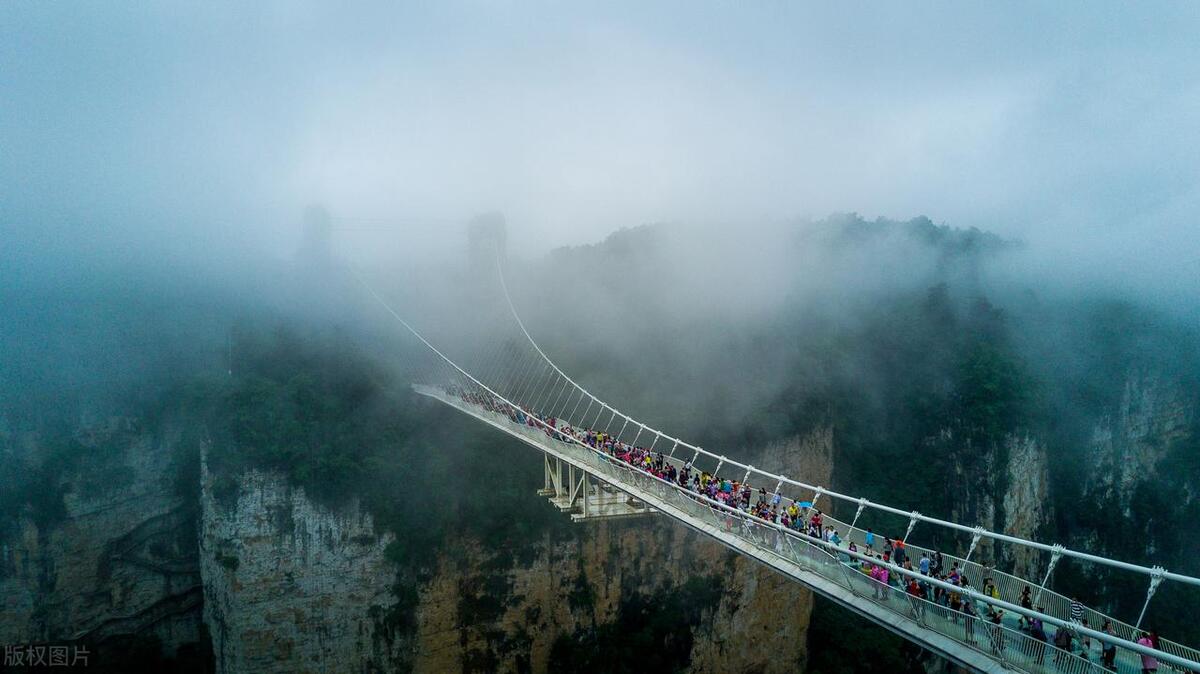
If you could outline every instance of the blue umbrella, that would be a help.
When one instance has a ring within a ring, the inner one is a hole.
[[[804,501],[799,503],[799,507],[806,508],[811,508],[812,506],[812,502],[808,501]]]

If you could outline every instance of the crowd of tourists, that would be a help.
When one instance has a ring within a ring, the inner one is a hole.
[[[947,566],[941,552],[922,552],[917,560],[912,559],[902,538],[879,535],[866,528],[862,545],[846,540],[811,502],[796,502],[760,485],[756,490],[750,483],[696,469],[688,461],[677,467],[676,460],[650,448],[623,442],[609,433],[588,428],[578,429],[552,416],[543,415],[528,408],[514,406],[492,396],[454,388],[449,392],[466,402],[509,417],[511,422],[540,430],[557,441],[581,443],[656,478],[669,482],[711,503],[721,504],[728,512],[736,510],[825,542],[827,548],[844,563],[873,579],[874,600],[892,601],[896,592],[912,598],[910,609],[915,618],[924,619],[929,610],[937,610],[962,627],[966,643],[988,648],[998,657],[1014,645],[1004,633],[1005,610],[986,600],[975,600],[965,591],[973,588],[957,561]],[[1090,637],[1071,627],[1046,626],[1039,618],[1020,615],[1015,627],[1030,638],[1019,642],[1026,656],[1043,665],[1049,644],[1053,646],[1054,665],[1061,668],[1071,653],[1098,663],[1105,668],[1116,672],[1117,646],[1107,642],[1094,643]],[[1070,624],[1089,628],[1083,605],[1073,598],[1070,604]],[[1031,588],[1026,586],[1017,602],[1025,609],[1045,613],[1044,606],[1035,606]],[[980,593],[987,598],[1000,600],[1000,590],[992,578],[985,578]],[[1158,636],[1153,632],[1143,632],[1137,643],[1158,649]],[[1151,656],[1141,656],[1142,672],[1155,672],[1159,665]],[[1100,631],[1116,636],[1111,621],[1106,620]],[[888,565],[896,565],[912,574],[894,573]],[[976,633],[978,620],[988,623]],[[732,527],[735,519],[727,518],[727,526]]]

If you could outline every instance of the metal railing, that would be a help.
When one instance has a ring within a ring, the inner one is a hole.
[[[654,437],[650,447],[665,439],[673,443],[670,460],[676,466],[683,461],[673,455],[676,449],[682,446],[694,451],[693,461],[702,454],[718,461],[713,473],[718,473],[723,465],[746,471],[742,483],[752,474],[777,481],[773,494],[783,499],[780,489],[785,483],[803,489],[814,490],[814,500],[824,493],[833,498],[858,504],[860,508],[869,507],[885,512],[909,517],[909,533],[918,522],[926,522],[956,530],[982,535],[994,540],[1013,543],[1039,550],[1051,550],[1057,555],[1080,558],[1118,568],[1153,574],[1159,578],[1166,578],[1200,586],[1200,579],[1103,558],[1085,553],[1063,549],[1059,546],[1051,546],[1006,535],[923,516],[916,512],[906,513],[898,509],[868,502],[818,487],[813,487],[781,475],[774,475],[711,453],[655,430],[621,413],[596,398],[568,377],[545,355],[521,324],[522,331],[547,365],[578,390],[581,394],[600,404],[600,412],[611,413],[610,424],[620,416],[624,421],[616,437],[620,439],[625,428],[632,422],[637,429],[638,436],[649,431],[647,438]],[[480,395],[487,396],[511,410],[520,409],[520,405],[501,395],[466,371],[435,347],[401,317],[359,276],[360,282],[389,313],[444,363],[446,377],[445,381],[469,387]],[[811,539],[797,532],[731,507],[712,502],[704,505],[709,508],[726,509],[726,517],[752,522],[757,526],[765,526],[781,533],[785,540],[801,540],[800,544],[825,549],[835,546],[823,540]],[[1148,648],[1118,637],[1121,647],[1132,651],[1152,655],[1175,665],[1183,671],[1200,671],[1200,664],[1197,660]],[[1054,616],[1026,609],[1001,601],[985,599],[976,592],[957,588],[936,579],[926,579],[927,582],[972,595],[978,600],[1003,606],[1007,610],[1042,619],[1051,624],[1067,624],[1063,620]],[[607,467],[615,460],[571,436],[569,442],[564,441],[563,446],[585,454],[591,462],[602,461]],[[670,488],[699,503],[704,497],[661,480],[629,466],[620,470],[639,472],[641,479],[658,480],[666,488]],[[1071,627],[1076,630],[1100,641],[1114,641],[1113,637],[1087,628]],[[551,428],[539,419],[542,428],[524,427],[524,434],[541,434],[548,439],[546,432]],[[485,413],[504,419],[504,424],[494,424],[501,428],[512,425],[507,416],[493,411]],[[455,406],[460,407],[447,396],[424,392]],[[904,575],[916,575],[911,571],[906,571],[890,565],[894,572]],[[471,410],[463,410],[483,419],[483,409]],[[841,553],[857,558],[867,559],[861,555],[842,550]],[[513,315],[521,322],[509,300]],[[1000,629],[1009,629],[1001,624]],[[790,497],[787,502],[794,502]]]
[[[813,493],[813,499],[823,495],[850,504],[909,519],[909,528],[922,523],[981,537],[1000,543],[1005,543],[1145,575],[1149,578],[1158,578],[1200,587],[1200,578],[1099,556],[1057,545],[1051,545],[1006,534],[928,516],[915,511],[910,512],[827,489],[819,485],[810,485],[787,476],[767,472],[707,450],[665,433],[633,418],[601,400],[564,372],[542,349],[532,337],[516,309],[508,289],[501,259],[497,254],[496,265],[501,289],[510,312],[521,332],[543,363],[589,401],[588,410],[594,403],[599,411],[596,417],[598,422],[604,415],[608,417],[610,426],[618,422],[621,429],[615,437],[620,438],[625,429],[654,438],[654,443],[664,440],[672,446],[672,451],[679,449],[694,452],[693,461],[701,457],[717,462],[718,471],[722,465],[744,473],[747,479],[753,474],[756,481],[763,480],[776,484],[776,494],[784,486]],[[1179,646],[1192,660],[1200,656],[1196,649]],[[578,424],[568,419],[573,424],[582,427],[597,424]]]
[[[535,444],[579,461],[611,482],[663,510],[674,510],[672,517],[696,519],[714,529],[718,538],[733,538],[763,554],[789,562],[851,591],[858,599],[883,608],[989,658],[1029,672],[1065,672],[1069,674],[1097,674],[1108,671],[1098,663],[1038,639],[1021,630],[992,622],[904,592],[901,588],[883,584],[850,565],[855,561],[877,564],[898,573],[975,597],[974,605],[994,604],[1014,611],[1019,609],[1004,601],[991,601],[970,590],[962,589],[838,547],[716,501],[658,477],[565,435],[560,440],[551,438],[546,428],[514,423],[504,414],[484,409],[439,391],[432,396],[478,417],[490,417],[496,425],[507,426],[510,432],[527,437]],[[1123,644],[1127,657],[1121,659],[1119,671],[1137,671],[1135,644]],[[1176,671],[1200,671],[1200,665],[1193,665],[1175,664]]]
[[[1034,606],[1039,607],[1039,612],[1069,620],[1071,599],[1047,587],[975,561],[941,552],[945,568],[957,567],[975,590],[983,590],[987,579],[991,579],[998,590],[999,599],[1018,605],[1024,588],[1030,588]],[[1112,625],[1115,635],[1127,641],[1136,641],[1141,631],[1134,626],[1102,613],[1085,605],[1082,618],[1092,627],[1098,629],[1107,621]],[[862,528],[851,528],[849,524],[825,514],[822,518],[838,531],[844,533],[843,544],[848,545],[852,540],[859,547],[865,546],[867,531]],[[1200,662],[1200,650],[1161,638],[1158,649],[1185,659]],[[932,559],[938,551],[906,542],[905,546],[907,558],[917,567],[922,552]],[[1123,652],[1118,657],[1127,658],[1132,669],[1141,670],[1133,653]],[[887,537],[875,533],[877,551],[881,548],[880,541]]]

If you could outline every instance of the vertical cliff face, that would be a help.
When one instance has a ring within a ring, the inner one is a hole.
[[[585,648],[596,629],[619,626],[621,611],[636,597],[651,598],[674,594],[684,602],[705,602],[701,618],[692,628],[689,672],[755,671],[760,672],[791,672],[803,665],[806,630],[813,597],[798,585],[734,555],[715,543],[678,525],[658,518],[638,521],[588,523],[577,540],[545,542],[532,564],[496,569],[491,554],[473,541],[464,541],[457,559],[444,558],[433,581],[420,594],[412,664],[415,672],[473,671],[522,672],[549,672],[554,648]]]
[[[692,671],[714,674],[735,671],[763,673],[802,671],[808,656],[809,642],[807,636],[813,605],[813,593],[795,582],[740,556],[733,555],[728,571],[726,588],[709,630],[698,634],[692,653]],[[835,440],[832,425],[822,425],[807,433],[767,447],[760,462],[765,470],[796,477],[806,482],[819,485],[831,485],[834,465]],[[721,551],[726,557],[732,553]]]
[[[1167,511],[1185,511],[1200,494],[1200,479],[1186,472],[1163,471],[1163,465],[1179,467],[1195,434],[1197,398],[1179,382],[1158,373],[1130,371],[1113,397],[1115,402],[1094,419],[1090,438],[1080,456],[1072,446],[1057,450],[1064,460],[1078,461],[1081,498],[1072,505],[1070,516],[1078,523],[1069,533],[1076,546],[1099,551],[1101,527],[1117,527],[1136,532],[1143,544],[1125,554],[1151,558],[1165,545],[1178,547],[1179,541],[1168,543],[1161,540],[1163,518]],[[940,435],[927,441],[927,449],[952,455],[955,474],[952,517],[961,522],[975,521],[985,527],[1028,538],[1055,520],[1047,446],[1037,435],[1026,432],[1006,432],[1001,441],[977,447],[968,440],[958,440],[956,430],[944,429]],[[1010,558],[1011,552],[1000,549],[1000,561],[1012,561],[1018,573],[1036,575],[1044,569],[1045,560],[1034,556]],[[1177,488],[1180,496],[1162,504],[1153,494],[1172,492]],[[985,542],[981,549],[986,554],[992,547]]]
[[[1200,554],[1200,409],[1200,395],[1179,374],[1131,369],[1109,409],[1094,424],[1083,470],[1079,518],[1071,533],[1072,545],[1122,558],[1141,560],[1194,576],[1200,569],[1195,562]],[[1198,635],[1194,622],[1188,617],[1195,602],[1200,600],[1200,592],[1179,586],[1171,586],[1155,596],[1146,619],[1164,634],[1185,641]],[[1103,585],[1114,590],[1102,600],[1131,618],[1140,612],[1146,589],[1145,580],[1088,566],[1081,570],[1084,585]]]
[[[1191,438],[1196,412],[1194,394],[1189,394],[1178,383],[1159,374],[1134,371],[1127,376],[1117,406],[1096,422],[1093,431],[1084,490],[1085,496],[1098,501],[1115,502],[1124,518],[1132,517],[1131,502],[1139,485],[1159,478],[1159,466],[1172,450]]]
[[[241,474],[225,499],[218,496],[206,465],[202,471],[201,515],[199,543],[200,569],[204,584],[204,620],[210,631],[217,672],[370,672],[387,658],[386,647],[376,635],[376,618],[396,601],[391,589],[395,569],[384,560],[384,550],[393,538],[376,531],[371,517],[354,501],[334,510],[312,503],[300,488],[291,487],[281,475],[253,470]]]
[[[1004,438],[1007,475],[1001,499],[1004,516],[1003,531],[1007,534],[1028,539],[1036,539],[1040,529],[1052,521],[1054,516],[1049,474],[1049,456],[1045,443],[1029,433],[1007,433]],[[1033,551],[1006,546],[1001,559],[1011,560],[1015,573],[1024,577],[1034,577],[1043,570],[1043,559]]]
[[[1035,435],[1022,431],[1005,433],[999,440],[977,444],[968,439],[959,439],[960,433],[953,429],[944,429],[938,436],[927,441],[926,450],[949,453],[954,472],[950,487],[952,520],[965,523],[974,522],[986,529],[1027,538],[1036,538],[1037,532],[1054,518],[1050,491],[1049,458],[1045,443]],[[1036,576],[1043,562],[1037,555],[1003,546],[984,540],[979,544],[978,555],[1020,575]]]
[[[546,672],[565,651],[593,649],[604,634],[638,622],[636,617],[681,603],[683,616],[696,608],[699,617],[691,624],[684,659],[689,672],[795,672],[803,669],[807,651],[806,633],[813,602],[811,593],[798,584],[735,555],[704,536],[657,516],[641,519],[580,524],[571,539],[539,541],[531,564],[498,564],[494,554],[473,541],[460,541],[454,555],[442,555],[434,578],[420,591],[411,663],[415,671]],[[768,466],[828,485],[832,466],[833,432],[827,426],[764,451],[778,465]],[[671,648],[679,644],[656,644],[654,648]]]
[[[1076,411],[1088,432],[1077,437],[1062,435],[1052,451],[1037,434],[1009,432],[999,442],[981,447],[956,439],[956,431],[947,429],[927,444],[931,451],[947,452],[954,458],[953,518],[1031,539],[1056,535],[1064,545],[1121,559],[1136,560],[1194,573],[1200,551],[1200,454],[1197,450],[1197,395],[1180,376],[1131,368],[1107,394],[1108,401]],[[1103,609],[1132,622],[1141,610],[1146,590],[1145,579],[1088,564],[1058,564],[1050,584],[1061,592],[1075,594]],[[1200,598],[1179,587],[1155,596],[1148,615],[1163,632],[1186,635],[1190,627],[1172,622],[1174,614],[1184,615],[1189,604]],[[1028,578],[1038,578],[1045,572],[1049,556],[1011,550],[1011,546],[996,546],[983,542],[979,553]],[[1071,464],[1066,468],[1056,467],[1055,483],[1051,485],[1051,450],[1055,460]]]
[[[7,448],[7,465],[14,465],[14,454],[39,452],[54,457],[54,477],[33,497],[43,501],[39,508],[28,507],[17,518],[16,534],[0,543],[0,643],[82,640],[99,648],[118,640],[156,638],[161,657],[174,657],[182,648],[194,653],[202,640],[200,575],[195,552],[194,511],[174,490],[172,457],[181,435],[172,429],[158,436],[142,428],[134,419],[114,418],[84,424],[71,440],[56,450],[44,446],[45,439],[26,433]]]
[[[546,672],[556,640],[614,622],[622,599],[636,593],[652,595],[661,588],[677,588],[679,574],[695,570],[686,533],[662,522],[648,520],[585,524],[577,539],[538,541],[538,554],[529,565],[497,566],[494,554],[473,540],[461,541],[453,555],[442,556],[436,576],[420,594],[412,664],[414,672],[472,671],[477,672]],[[634,556],[641,553],[658,555],[659,565],[652,567]]]

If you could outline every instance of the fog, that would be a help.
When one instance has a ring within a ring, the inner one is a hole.
[[[1197,296],[1200,127],[1200,11],[1193,5],[1054,7],[882,6],[867,9],[618,4],[601,6],[491,3],[363,3],[351,9],[320,3],[162,5],[14,2],[0,8],[0,216],[8,278],[42,279],[85,268],[165,267],[172,272],[242,266],[294,251],[302,207],[321,202],[348,225],[337,243],[360,255],[376,250],[448,251],[462,245],[462,221],[485,209],[506,213],[512,241],[526,254],[597,240],[618,228],[654,221],[751,234],[770,224],[846,211],[904,219],[921,214],[958,227],[975,227],[1028,242],[1040,266],[1079,284],[1128,284],[1173,300]]]
[[[467,222],[482,211],[503,213],[517,295],[540,305],[611,317],[621,329],[586,331],[579,339],[635,349],[638,334],[718,322],[727,333],[797,313],[851,326],[874,303],[948,281],[961,295],[1036,292],[1040,298],[1097,295],[1151,305],[1185,322],[1200,318],[1200,161],[1200,51],[1195,42],[1200,13],[1193,4],[1072,8],[889,5],[855,10],[774,6],[463,4],[364,3],[351,9],[319,3],[164,5],[12,3],[0,7],[0,269],[10,329],[37,343],[39,331],[27,317],[93,316],[88,301],[135,302],[196,318],[207,306],[219,319],[205,320],[214,354],[235,315],[324,315],[344,324],[360,320],[361,288],[321,282],[304,258],[304,209],[318,203],[330,213],[328,245],[338,259],[366,272],[430,329],[463,330],[463,321],[420,316],[432,307],[455,314],[460,290],[493,270],[466,268]],[[945,253],[896,232],[832,250],[822,231],[853,216],[914,219],[997,236],[1005,251],[947,271]],[[607,283],[578,247],[650,223],[632,242],[656,241],[654,252],[622,262],[623,283]],[[104,329],[80,329],[106,345]]]
[[[1180,548],[1177,533],[1197,518],[1162,504],[1192,498],[1196,431],[1176,444],[1152,491],[1122,513],[1112,504],[1088,508],[1116,518],[1108,529],[1077,510],[1097,431],[1130,390],[1178,391],[1178,409],[1195,404],[1200,370],[1200,4],[888,3],[849,8],[779,3],[319,2],[285,0],[250,3],[0,2],[0,460],[0,544],[38,494],[64,513],[57,449],[88,456],[92,446],[70,441],[97,419],[136,418],[153,433],[168,406],[187,425],[228,439],[212,446],[305,477],[375,494],[397,508],[376,522],[419,522],[427,535],[452,536],[469,511],[521,522],[533,488],[500,502],[490,485],[527,472],[516,462],[493,475],[495,438],[441,420],[380,363],[420,374],[419,347],[354,279],[359,274],[422,332],[473,370],[503,338],[528,350],[501,297],[491,243],[468,238],[472,222],[504,223],[503,264],[516,307],[545,351],[590,390],[647,423],[732,457],[792,471],[766,449],[824,427],[836,439],[833,487],[904,508],[953,517],[991,486],[964,482],[964,466],[999,464],[1011,438],[1034,438],[1049,460],[1049,516],[1036,534],[1136,561],[1166,549],[1165,567],[1193,573],[1200,551]],[[430,520],[393,495],[411,465],[462,482],[461,503]],[[239,443],[231,428],[253,419],[275,443]],[[1144,589],[1140,577],[1115,600],[1136,614]],[[335,440],[305,432],[325,425],[342,430]],[[1187,621],[1185,600],[1160,610]],[[1122,522],[1152,523],[1127,536]]]

